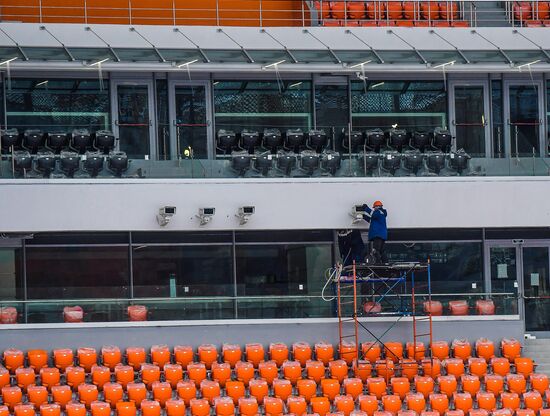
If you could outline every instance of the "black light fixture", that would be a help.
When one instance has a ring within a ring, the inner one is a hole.
[[[341,156],[339,152],[329,150],[324,152],[321,156],[321,165],[323,169],[329,173],[334,176],[341,166]]]
[[[282,147],[283,143],[282,137],[281,133],[279,129],[265,129],[263,133],[263,147],[268,150],[275,154],[276,154],[278,150]]]
[[[321,153],[328,145],[328,139],[327,135],[325,131],[321,129],[313,130],[308,131],[307,146],[311,149],[315,150],[317,153]]]
[[[370,129],[365,132],[366,141],[366,145],[369,150],[379,153],[383,144],[385,143],[385,139],[383,131],[378,128]]]
[[[443,152],[449,152],[452,142],[452,134],[447,130],[439,127],[434,129],[432,142],[432,146],[437,149]]]
[[[46,147],[52,151],[56,154],[59,154],[63,148],[67,147],[69,141],[66,131],[53,131],[47,134],[46,143]]]
[[[462,151],[458,151],[450,153],[449,158],[449,164],[451,168],[455,170],[460,174],[469,169],[469,161],[471,158],[466,152]]]
[[[117,177],[121,177],[123,173],[127,171],[129,166],[129,162],[128,157],[126,153],[121,151],[111,152],[108,157],[107,165],[109,170]]]
[[[411,140],[411,147],[420,151],[420,152],[424,152],[429,144],[430,140],[430,136],[428,132],[426,131],[418,130],[413,133]]]
[[[246,151],[250,154],[254,154],[256,148],[260,146],[260,137],[258,132],[250,130],[245,129],[241,132],[240,139],[240,147]]]
[[[393,176],[398,168],[399,169],[401,162],[401,156],[398,152],[394,151],[385,151],[382,156],[382,168],[387,171]]]
[[[15,127],[10,129],[6,129],[0,131],[2,141],[1,145],[2,151],[7,152],[13,150],[20,145],[20,137],[19,132]]]
[[[223,154],[227,155],[231,153],[233,149],[237,146],[237,137],[235,132],[231,130],[220,129],[217,133],[217,137],[216,141],[218,150],[220,150]]]
[[[86,158],[83,163],[83,167],[86,172],[93,178],[97,177],[103,169],[104,161],[104,156],[99,152],[86,152]]]
[[[426,155],[426,164],[428,169],[433,173],[439,175],[441,171],[445,166],[445,154],[441,152],[428,152]]]
[[[62,151],[60,155],[60,169],[67,177],[72,178],[74,177],[74,173],[79,170],[80,166],[80,155],[75,152],[66,151]]]
[[[44,178],[49,178],[51,174],[55,169],[56,165],[56,161],[54,153],[50,151],[44,152],[38,152],[36,159],[36,170],[42,174]]]
[[[301,129],[290,129],[286,131],[285,144],[286,148],[297,153],[301,150],[301,149],[305,144],[305,135]]]
[[[365,137],[361,131],[352,130],[351,133],[348,129],[344,129],[343,134],[342,143],[342,147],[347,150],[353,153],[356,153],[362,149],[365,143]]]
[[[371,152],[367,152],[363,154],[363,160],[365,172],[366,175],[372,174],[374,170],[378,168],[379,166],[380,155],[379,153]]]
[[[309,150],[305,150],[300,153],[300,168],[304,171],[309,175],[313,175],[314,171],[318,169],[320,165],[320,159],[319,154],[313,151]]]
[[[416,175],[423,165],[423,160],[424,158],[421,152],[417,150],[409,150],[404,152],[403,157],[403,163],[405,168],[411,172]]]
[[[273,166],[273,160],[274,156],[270,153],[264,152],[256,155],[254,159],[254,168],[264,176],[267,176],[269,171]]]
[[[282,172],[286,176],[290,176],[293,169],[295,169],[297,164],[297,158],[295,153],[291,152],[278,152],[277,157],[277,166],[278,170]]]
[[[15,151],[13,156],[14,170],[20,174],[25,176],[27,172],[32,170],[32,158],[31,154],[27,151]]]
[[[392,128],[387,131],[388,147],[389,147],[400,152],[403,150],[403,146],[407,145],[407,133],[404,129]]]
[[[107,130],[97,130],[93,135],[93,144],[94,148],[104,154],[108,154],[114,149],[115,145],[115,136],[111,131]]]
[[[70,148],[80,154],[85,154],[90,148],[91,150],[92,142],[90,133],[88,129],[74,129],[71,134],[70,139]]]
[[[26,129],[23,135],[23,141],[22,145],[24,149],[28,150],[32,154],[36,154],[40,148],[44,147],[45,141],[45,135],[41,130],[37,129]]]
[[[233,169],[237,172],[239,176],[243,176],[250,169],[251,161],[252,156],[245,151],[238,151],[236,152],[232,152],[231,157],[231,165]]]

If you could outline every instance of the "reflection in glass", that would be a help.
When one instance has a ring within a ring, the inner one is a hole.
[[[502,80],[492,80],[491,83],[492,117],[493,135],[493,156],[496,158],[503,158],[507,155],[505,153],[504,134],[503,109],[503,95]]]
[[[456,145],[458,149],[463,149],[469,154],[474,157],[485,157],[485,124],[487,121],[485,118],[485,99],[483,86],[474,86],[458,85],[454,87],[455,107]]]
[[[232,257],[231,246],[143,246],[133,246],[134,297],[141,297],[233,296]]]
[[[0,248],[0,300],[22,299],[24,298],[23,289],[23,277],[21,271],[21,249],[17,248]]]
[[[510,116],[510,130],[512,156],[538,156],[539,152],[539,137],[540,121],[538,91],[538,85],[526,84],[528,85],[510,85],[509,90]]]
[[[26,248],[27,272],[26,270],[28,299],[55,299],[98,298],[118,298],[127,296],[129,283],[128,248],[115,246],[113,247],[30,247]]]
[[[195,159],[207,159],[207,130],[208,126],[206,102],[206,90],[205,86],[175,86],[176,133],[179,153],[178,158],[188,158],[192,154]],[[189,153],[185,153],[186,149],[191,149]]]
[[[550,325],[548,318],[550,315],[550,303],[548,297],[550,294],[549,269],[550,265],[549,258],[549,251],[548,247],[523,247],[523,254],[524,296],[535,299],[525,299],[525,318],[526,330],[530,331],[541,330],[550,330]]]
[[[317,129],[324,129],[328,136],[336,138],[334,145],[336,150],[340,150],[341,144],[342,132],[348,128],[349,118],[349,103],[348,84],[344,85],[315,85],[315,101],[316,123]]]
[[[489,253],[491,284],[491,291],[495,293],[517,293],[516,247],[490,247],[490,255]]]
[[[283,244],[281,245],[262,245],[256,246],[240,245],[236,247],[237,291],[239,296],[272,295],[307,295],[320,294],[324,283],[324,272],[331,266],[332,252],[332,246],[328,244],[320,245]]]
[[[150,131],[149,102],[148,85],[119,85],[117,88],[118,118],[120,150],[126,152],[130,158],[144,158],[145,155],[150,155],[149,136]]]

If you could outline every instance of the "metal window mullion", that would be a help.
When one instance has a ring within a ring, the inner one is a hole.
[[[234,308],[234,319],[238,319],[238,302],[237,298],[238,294],[237,287],[237,278],[236,255],[236,243],[235,230],[233,230],[232,233],[232,251],[233,269],[232,267],[233,275],[233,286]]]
[[[28,307],[26,302],[28,299],[27,275],[26,254],[26,242],[23,238],[21,243],[22,253],[22,262],[23,284],[23,300],[25,301],[24,308],[24,322],[28,324]]]
[[[129,299],[134,299],[134,286],[133,265],[133,252],[132,237],[132,233],[130,230],[128,233],[128,238],[129,268],[129,291],[128,295]]]

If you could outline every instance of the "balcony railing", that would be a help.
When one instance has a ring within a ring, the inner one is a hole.
[[[108,2],[96,0],[85,0],[73,1],[70,6],[62,0],[4,0],[0,9],[0,21],[13,21],[37,23],[70,23],[93,24],[159,25],[254,26],[264,27],[281,26],[401,26],[432,26],[441,27],[488,26],[550,26],[550,13],[547,2],[531,1],[527,2],[507,1],[500,2],[474,1],[410,1],[406,2],[381,0],[369,1],[344,0],[328,1],[264,0],[243,0],[239,2],[223,0],[115,0]]]

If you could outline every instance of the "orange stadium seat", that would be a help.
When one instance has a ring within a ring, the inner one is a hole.
[[[142,321],[147,321],[148,308],[146,306],[142,305],[131,305],[127,307],[127,310],[129,321],[137,322]]]
[[[366,14],[366,10],[364,1],[348,1],[347,4],[347,14],[349,19],[364,19]]]
[[[95,401],[90,404],[90,412],[92,416],[110,416],[111,412],[111,409],[109,404],[105,402],[101,401]],[[149,412],[148,412],[144,409],[142,413],[142,415],[154,416],[153,415],[153,414]],[[155,403],[155,406],[159,406],[157,402],[152,402],[150,403]]]
[[[330,361],[334,360],[334,348],[332,344],[324,342],[319,342],[315,344],[315,356],[317,360],[322,362],[326,367]]]
[[[484,376],[487,372],[488,365],[486,360],[483,358],[481,358],[472,357],[468,359],[468,366],[470,374],[480,376],[480,377]]]
[[[109,368],[104,366],[94,365],[91,370],[91,375],[92,383],[98,387],[98,390],[102,391],[104,384],[110,381],[111,377],[111,373]],[[142,374],[143,376],[143,369]]]
[[[28,367],[21,367],[16,369],[15,374],[15,379],[17,384],[22,390],[26,392],[28,386],[36,384],[36,374],[32,368]]]
[[[369,361],[363,360],[356,360],[353,364],[353,370],[355,377],[361,379],[362,383],[366,383],[367,379],[372,376],[372,365]]]
[[[519,357],[521,354],[521,343],[515,339],[511,339],[505,338],[501,340],[501,352],[502,356],[513,362],[515,358]]]
[[[322,19],[327,19],[331,17],[330,2],[328,1],[314,1],[314,6],[317,11],[320,15]]]
[[[242,360],[242,350],[240,345],[234,344],[223,344],[222,349],[222,358],[224,362],[229,364],[232,369],[237,362]]]
[[[283,414],[284,407],[284,403],[280,398],[274,397],[265,397],[263,406],[264,410],[266,416],[279,416]]]
[[[33,404],[37,410],[39,409],[42,404],[48,402],[48,392],[45,386],[30,385],[27,389],[27,398],[28,402]]]
[[[328,415],[329,411],[330,413],[331,404],[328,398],[326,397],[322,397],[316,396],[311,399],[311,409],[314,414],[318,414],[320,416]]]
[[[255,369],[257,368],[260,362],[265,361],[265,353],[263,345],[258,343],[250,343],[245,345],[246,358],[248,362],[252,363]]]
[[[504,390],[504,380],[503,376],[496,374],[487,374],[484,379],[485,383],[485,387],[486,391],[494,393],[497,396],[501,394]]]
[[[323,395],[328,398],[332,402],[336,396],[340,393],[341,386],[338,380],[336,379],[323,379],[321,382],[321,390]]]
[[[346,416],[348,416],[355,409],[355,405],[353,397],[348,395],[337,395],[334,399],[334,406],[337,412],[342,412]],[[396,398],[399,400],[398,396],[391,396]],[[388,395],[384,397],[389,397]]]
[[[241,381],[228,381],[227,380],[225,390],[226,388],[226,395],[232,399],[235,405],[237,405],[240,398],[245,396],[246,389],[244,383]]]
[[[182,399],[186,406],[190,406],[191,399],[195,398],[197,394],[197,389],[196,385],[194,381],[188,380],[183,380],[177,383],[177,393],[178,397]]]
[[[165,407],[165,402],[172,397],[172,388],[170,383],[158,381],[152,382],[152,388],[151,388],[153,395],[154,400],[160,403],[161,407]],[[213,383],[213,390],[218,392],[218,396],[220,392],[219,385],[214,381],[210,381],[210,383]],[[217,390],[216,391],[215,386],[218,386]],[[202,388],[202,382],[201,385]]]
[[[151,363],[157,366],[163,371],[165,363],[170,363],[171,357],[171,353],[169,347],[166,345],[152,345],[151,348]],[[199,345],[199,352],[201,347],[204,347]],[[208,364],[206,364],[208,369],[210,368]],[[214,356],[215,357],[217,356],[217,352]],[[201,362],[203,361],[201,357]],[[214,349],[215,351],[215,346]],[[200,353],[199,356],[200,358]]]
[[[20,350],[9,348],[4,351],[3,356],[4,361],[4,365],[10,372],[10,373],[14,374],[16,369],[24,366],[25,359],[24,352]]]
[[[199,387],[202,380],[206,379],[207,375],[207,370],[205,364],[201,363],[190,363],[187,367],[187,372],[188,378],[194,382],[197,387]]]
[[[502,408],[506,408],[510,409],[514,411],[520,408],[521,403],[519,394],[518,393],[508,392],[502,392],[500,396]]]
[[[439,3],[439,7],[440,15],[441,19],[448,20],[457,20],[459,17],[459,10],[458,6],[457,1],[443,1]]]
[[[289,350],[287,345],[283,343],[271,343],[269,347],[269,353],[270,359],[276,362],[280,368],[284,362],[289,359]]]
[[[375,342],[363,342],[362,345],[362,350],[363,358],[373,364],[377,361],[381,359],[381,347],[379,343]]]
[[[254,376],[255,371],[254,369],[254,365],[250,362],[238,361],[235,366],[235,375],[237,380],[243,382],[245,386],[248,386],[249,382]]]
[[[52,387],[51,392],[52,398],[52,402],[59,404],[62,410],[65,411],[66,406],[72,399],[72,391],[69,385],[57,385]]]
[[[289,413],[293,414],[300,415],[307,413],[307,403],[305,399],[305,398],[298,396],[289,396],[286,401],[288,412]]]
[[[137,412],[136,404],[134,402],[128,401],[120,401],[116,403],[116,412],[117,416],[136,416]],[[172,416],[176,416],[176,415],[169,415]],[[181,416],[182,415],[178,415],[177,416]]]
[[[66,416],[86,416],[86,408],[84,404],[76,402],[71,402],[66,405]]]
[[[249,398],[242,397],[244,398],[240,398],[238,403],[239,405],[239,414],[245,416],[257,416],[259,407],[256,398],[252,397],[247,397]]]
[[[473,399],[471,394],[466,392],[462,393],[454,393],[453,398],[454,405],[456,410],[460,410],[464,412],[464,414],[468,414],[473,407]]]
[[[19,404],[15,406],[14,411],[14,415],[17,416],[33,416],[36,414],[34,406],[29,404]]]
[[[274,379],[278,377],[279,370],[276,363],[273,361],[264,361],[259,364],[258,368],[259,376],[265,380],[270,387],[272,384]]]
[[[494,315],[495,313],[495,305],[493,301],[491,300],[483,300],[481,299],[476,301],[476,311],[478,315]]]
[[[496,358],[491,359],[490,364],[493,373],[503,376],[505,376],[510,373],[510,361],[506,358],[498,357],[494,357]]]
[[[435,2],[430,1],[426,1],[424,2],[420,2],[420,15],[423,19],[430,20],[435,20],[439,19],[439,5]]]
[[[364,412],[369,416],[373,416],[374,412],[378,410],[379,406],[379,402],[376,396],[372,395],[367,395],[363,394],[358,397],[358,401],[360,410]]]
[[[437,378],[441,373],[441,363],[439,359],[437,358],[428,358],[421,361],[423,372],[424,375],[429,376],[433,378]]]
[[[330,377],[336,379],[342,384],[343,379],[347,377],[349,371],[348,364],[343,360],[337,360],[329,362],[329,371]]]
[[[179,364],[172,364],[168,363],[164,365],[164,375],[166,382],[170,383],[171,386],[174,390],[177,386],[177,383],[183,379],[183,367]],[[211,372],[214,373],[214,371]]]
[[[60,384],[61,378],[60,370],[56,367],[44,367],[40,369],[40,373],[41,385],[45,386],[50,392],[52,387]]]
[[[496,408],[496,399],[494,394],[489,392],[479,392],[476,394],[476,398],[478,405],[479,408],[484,409],[491,412],[492,411]]]
[[[417,360],[421,360],[425,357],[426,349],[426,348],[423,342],[418,342],[414,343],[409,341],[406,345],[407,357],[419,361]]]
[[[64,372],[67,367],[74,365],[74,354],[72,350],[64,348],[62,349],[54,349],[53,354],[54,365],[61,370],[60,371]]]
[[[122,355],[120,349],[116,346],[103,346],[101,350],[102,361],[103,365],[107,367],[111,370],[114,370],[115,367],[122,362]]]
[[[430,405],[433,411],[435,411],[439,413],[439,415],[444,415],[449,409],[449,401],[448,396],[444,394],[433,393],[429,395]]]
[[[414,380],[415,386],[415,390],[419,393],[423,394],[423,396],[427,399],[430,394],[434,392],[435,383],[433,378],[428,376],[417,376]]]
[[[266,380],[260,379],[252,379],[249,383],[249,391],[250,395],[256,398],[257,402],[261,405],[263,404],[264,400],[269,394],[269,386]]]
[[[66,382],[73,390],[77,390],[78,386],[85,383],[86,374],[85,373],[85,369],[79,366],[75,367],[71,366],[66,368],[65,373]]]
[[[43,403],[40,407],[40,415],[43,416],[60,416],[61,414],[61,408],[58,404],[52,403]]]
[[[194,354],[192,346],[187,345],[176,345],[173,350],[174,354],[174,359],[175,363],[182,366],[183,370],[187,370],[188,364],[193,362],[194,358]]]
[[[343,386],[344,394],[350,396],[354,398],[354,401],[361,394],[362,394],[364,386],[362,380],[358,378],[350,378],[352,377],[343,380]]]
[[[216,416],[229,416],[235,414],[235,405],[231,398],[227,397],[216,397],[214,400],[214,408]]]
[[[426,400],[423,394],[419,393],[408,393],[405,398],[405,402],[407,409],[411,410],[419,414],[425,410],[426,404]]]
[[[281,367],[283,372],[284,378],[288,380],[294,385],[296,384],[297,380],[301,378],[302,370],[300,363],[296,361],[285,361]]]
[[[190,400],[190,407],[191,415],[194,416],[209,416],[210,414],[211,409],[207,399],[200,399],[194,398]]]
[[[534,363],[532,359],[531,358],[523,357],[518,357],[514,359],[514,363],[516,370],[517,373],[527,377],[532,373],[534,372]]]
[[[385,358],[392,361],[397,362],[403,358],[403,344],[399,342],[387,342],[385,343],[384,344],[384,350]]]
[[[470,393],[473,396],[479,392],[481,388],[481,383],[480,378],[476,375],[470,375],[466,374],[461,376],[462,391]]]
[[[132,366],[136,370],[140,370],[142,364],[146,362],[147,355],[145,349],[141,347],[127,347],[126,350],[126,356],[128,365]]]
[[[485,338],[481,338],[477,340],[475,345],[477,357],[484,358],[487,362],[495,356],[495,348],[493,342]]]
[[[386,2],[380,1],[366,1],[367,19],[377,19],[381,20],[386,18]]]
[[[453,357],[463,359],[461,360],[467,361],[471,357],[472,349],[471,345],[468,340],[460,339],[456,339],[451,343],[451,348],[453,355]]]
[[[386,394],[387,392],[387,385],[385,379],[381,377],[374,377],[367,380],[367,387],[369,394],[374,395],[376,396],[378,400],[380,400],[382,396]]]
[[[87,408],[89,408],[92,402],[98,400],[99,393],[96,385],[90,384],[80,384],[78,387],[78,397],[80,402],[86,405]]]
[[[316,395],[317,388],[317,384],[313,380],[305,379],[301,379],[297,381],[296,387],[298,395],[305,398],[308,403],[312,397]]]
[[[515,3],[513,7],[515,20],[516,19],[522,21],[530,19],[532,15],[532,11],[531,2],[527,1],[519,1]]]
[[[450,399],[457,390],[458,383],[456,377],[452,375],[447,375],[445,376],[439,376],[437,379],[437,385],[438,383],[440,393],[447,395]]]
[[[467,301],[463,300],[456,300],[454,301],[449,301],[449,310],[451,315],[455,316],[459,316],[468,315],[469,311],[469,306]]]
[[[141,402],[147,398],[147,389],[145,383],[128,383],[126,390],[127,392],[128,400],[129,400],[135,403],[137,408],[140,408]]]
[[[11,307],[7,306],[9,307],[0,307],[0,324],[17,324],[17,319],[18,313],[16,308],[15,307]]]
[[[308,360],[306,363],[306,374],[308,379],[313,380],[319,385],[321,381],[325,376],[325,365],[320,361],[316,361]]]
[[[539,410],[543,407],[543,399],[541,394],[537,391],[530,391],[523,394],[523,399],[525,406],[525,408],[530,409],[531,409],[538,414]]]
[[[383,377],[386,381],[387,382],[389,382],[389,379],[394,376],[395,372],[395,362],[389,359],[384,359],[386,360],[380,360],[376,362],[375,368],[376,372],[379,377]]]
[[[32,349],[27,351],[27,358],[29,366],[33,368],[36,373],[38,374],[41,368],[48,366],[48,353],[46,350],[38,349]]]
[[[118,383],[114,383],[108,382],[103,387],[104,401],[110,404],[113,409],[116,408],[116,403],[123,400],[124,391],[122,386]]]
[[[92,366],[97,365],[97,353],[95,349],[90,347],[81,347],[83,348],[78,348],[77,353],[78,361],[78,365],[84,368],[87,373],[91,372]]]
[[[307,361],[312,359],[312,351],[311,347],[308,343],[304,342],[297,342],[292,344],[292,354],[295,361],[299,362],[302,367],[305,367]]]
[[[439,316],[443,315],[443,307],[441,302],[432,300],[433,301],[427,301],[423,302],[423,310],[426,314],[430,314],[433,316]],[[410,12],[405,12],[405,16],[408,16]],[[412,19],[413,18],[405,17],[408,19]],[[405,2],[408,3],[413,3],[411,2]]]
[[[2,393],[2,398],[3,404],[7,406],[12,412],[15,405],[22,403],[23,397],[23,393],[20,387],[16,386],[4,386],[1,391]]]
[[[384,410],[390,412],[390,413],[395,414],[400,410],[401,410],[402,404],[401,398],[397,395],[386,395],[382,397],[382,403]]]
[[[403,15],[403,7],[402,2],[398,1],[388,1],[387,4],[387,15],[389,19],[396,20],[402,19]]]
[[[285,379],[274,379],[272,385],[273,383],[273,393],[276,397],[281,399],[286,402],[287,398],[292,394],[292,385],[290,381]]]
[[[449,358],[444,360],[442,364],[445,368],[448,375],[452,375],[458,378],[458,377],[462,376],[465,372],[465,368],[463,359],[458,358]]]
[[[346,341],[344,340],[339,348],[339,354],[340,358],[344,360],[348,365],[352,364],[354,360],[358,359],[358,349],[354,342]]]

